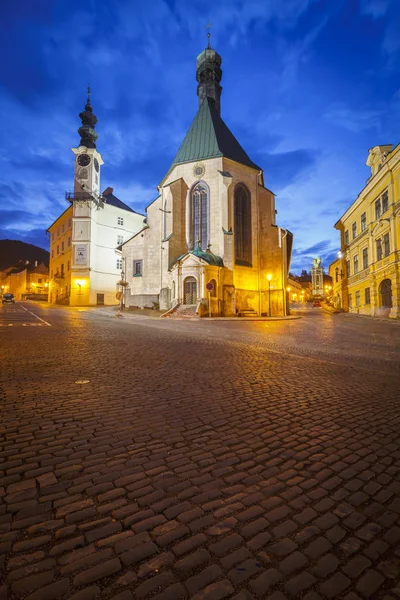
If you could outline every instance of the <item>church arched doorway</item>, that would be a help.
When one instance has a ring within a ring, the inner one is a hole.
[[[392,285],[390,279],[386,279],[381,282],[379,288],[380,302],[380,306],[387,308],[392,308]]]
[[[184,304],[191,305],[196,304],[197,298],[197,280],[193,277],[187,277],[184,281]]]

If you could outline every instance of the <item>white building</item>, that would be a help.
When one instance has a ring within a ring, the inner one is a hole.
[[[118,283],[121,279],[122,263],[122,254],[117,248],[126,240],[143,227],[144,216],[136,212],[116,197],[112,188],[108,188],[100,195],[100,183],[101,167],[104,163],[100,153],[96,149],[97,134],[94,129],[97,119],[93,113],[89,95],[84,112],[80,113],[82,124],[78,131],[81,138],[79,146],[71,149],[75,156],[74,165],[74,191],[66,194],[69,206],[54,222],[48,229],[50,236],[50,278],[49,301],[53,303],[61,303],[73,305],[88,305],[117,304],[116,293],[119,289]]]

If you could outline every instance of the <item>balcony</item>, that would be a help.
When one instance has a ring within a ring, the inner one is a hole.
[[[93,200],[93,199],[92,195],[88,192],[83,191],[81,192],[67,191],[66,193],[65,191],[65,196],[66,200],[73,202],[74,201],[82,201]]]

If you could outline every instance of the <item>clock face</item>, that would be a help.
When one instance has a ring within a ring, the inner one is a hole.
[[[77,159],[78,164],[83,167],[86,166],[88,166],[90,162],[90,156],[87,154],[80,154]]]
[[[97,159],[95,157],[94,160],[94,165],[96,172],[99,172],[99,164]]]

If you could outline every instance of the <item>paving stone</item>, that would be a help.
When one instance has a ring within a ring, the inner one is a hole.
[[[293,597],[298,598],[301,593],[313,586],[316,580],[309,572],[305,571],[296,576],[290,579],[285,585],[285,591],[289,596]]]
[[[79,586],[88,584],[99,580],[116,573],[121,569],[121,564],[119,558],[114,558],[84,571],[78,574],[74,577],[73,584],[75,586]]]
[[[250,586],[251,590],[258,596],[262,597],[274,586],[282,580],[282,575],[276,568],[272,568],[265,571],[260,575],[251,581]]]
[[[209,585],[193,596],[191,600],[221,600],[233,594],[235,590],[231,584],[228,580],[224,579],[224,580]],[[178,596],[175,597],[178,598]]]
[[[262,572],[263,568],[260,562],[250,558],[241,563],[239,563],[228,572],[228,577],[234,585],[239,585],[251,577]]]
[[[385,579],[380,573],[373,569],[367,570],[358,581],[356,585],[356,590],[362,597],[367,598],[373,598],[379,588],[383,583]]]
[[[361,555],[357,555],[352,559],[344,566],[342,570],[344,574],[351,578],[358,578],[362,572],[366,570],[366,569],[372,565],[371,561],[367,558]]]
[[[339,566],[340,562],[336,556],[332,554],[327,554],[318,560],[315,566],[311,568],[312,573],[321,578],[325,578],[333,573]]]
[[[341,573],[335,573],[331,578],[327,580],[320,586],[320,590],[323,596],[329,599],[338,597],[351,585],[351,581]]]

